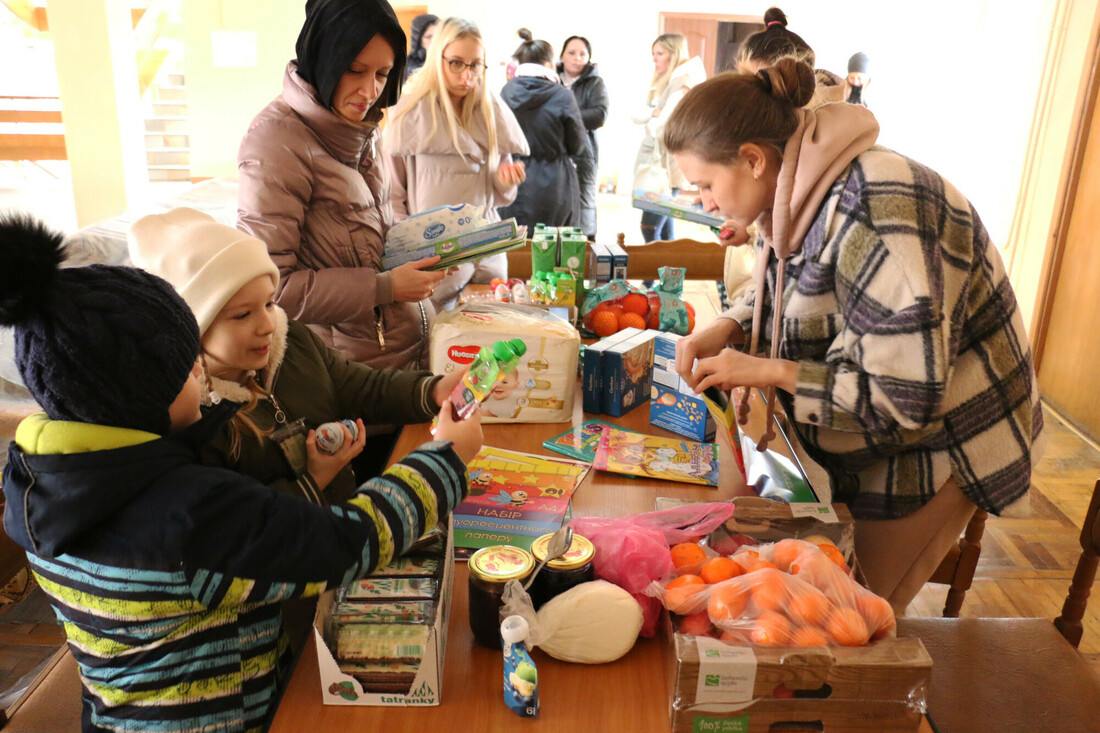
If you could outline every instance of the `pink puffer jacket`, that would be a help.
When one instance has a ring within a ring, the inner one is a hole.
[[[426,368],[428,324],[434,313],[429,301],[394,303],[390,274],[379,270],[385,233],[392,222],[388,175],[380,157],[378,128],[371,123],[353,124],[318,103],[314,88],[297,75],[294,61],[287,66],[282,94],[257,115],[241,143],[239,154],[238,228],[264,241],[282,275],[277,300],[291,318],[308,324],[326,343],[350,359],[379,368]]]

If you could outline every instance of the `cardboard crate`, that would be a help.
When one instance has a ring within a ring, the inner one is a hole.
[[[454,570],[454,554],[453,531],[448,530],[445,554],[441,560],[444,568],[434,620],[430,629],[425,653],[415,678],[407,694],[377,693],[366,693],[357,679],[340,671],[337,661],[330,650],[330,643],[334,638],[334,628],[331,612],[337,589],[328,590],[320,597],[314,623],[314,628],[323,703],[327,705],[384,706],[438,706],[441,700],[446,641],[450,610]]]
[[[674,733],[713,731],[725,733],[766,733],[776,723],[810,724],[827,733],[896,731],[908,733],[918,730],[925,710],[932,660],[918,638],[885,638],[864,647],[801,648],[730,645],[716,639],[675,633],[672,619],[666,614],[670,692],[669,718]],[[735,515],[707,538],[712,548],[749,539],[762,544],[790,537],[825,536],[837,544],[859,580],[858,562],[854,555],[854,521],[845,504],[786,504],[756,497],[737,497]]]

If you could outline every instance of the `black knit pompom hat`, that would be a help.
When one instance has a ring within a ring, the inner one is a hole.
[[[201,347],[196,319],[187,305],[166,281],[136,268],[97,265],[74,268],[60,268],[64,256],[62,236],[28,215],[0,215],[0,325],[14,327],[15,362],[28,390],[50,418],[128,428],[163,434],[170,431],[169,407],[181,391]]]

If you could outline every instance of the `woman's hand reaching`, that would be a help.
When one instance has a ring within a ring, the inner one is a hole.
[[[526,176],[524,163],[521,161],[512,163],[501,163],[496,172],[497,179],[501,186],[506,187],[517,186],[525,181]]]
[[[445,273],[424,269],[439,262],[440,256],[433,256],[401,265],[391,270],[390,275],[394,302],[418,302],[431,296],[434,291],[436,285],[444,279]]]

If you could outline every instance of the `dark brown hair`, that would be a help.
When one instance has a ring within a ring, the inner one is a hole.
[[[763,69],[755,74],[723,73],[693,87],[678,104],[667,123],[663,135],[663,144],[670,153],[689,152],[708,162],[727,163],[737,158],[740,147],[745,143],[771,144],[782,151],[786,142],[797,128],[799,120],[796,110],[806,105],[813,96],[815,84],[814,73],[809,65],[784,57],[775,66]]]
[[[737,62],[740,69],[746,63],[768,66],[774,65],[780,58],[790,57],[814,67],[816,63],[815,51],[798,35],[787,29],[787,18],[783,11],[776,7],[770,7],[762,18],[767,28],[748,37],[740,46]]]
[[[553,49],[548,42],[541,40],[534,40],[531,31],[525,28],[521,28],[516,32],[523,40],[512,56],[521,64],[530,63],[545,65],[554,62]]]

